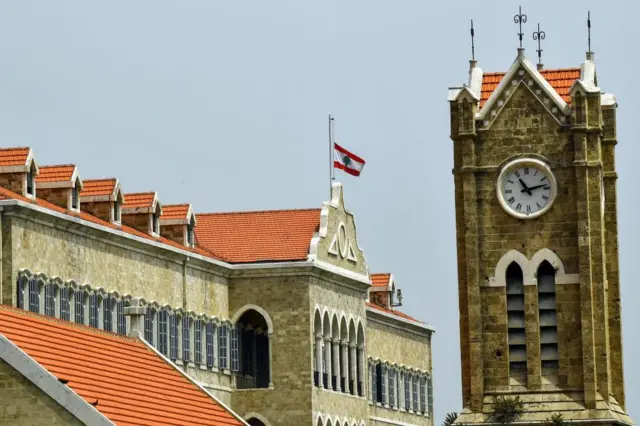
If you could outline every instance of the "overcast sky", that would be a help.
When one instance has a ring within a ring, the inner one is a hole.
[[[0,1],[0,146],[33,146],[39,164],[77,163],[82,178],[118,176],[125,192],[157,190],[163,203],[191,202],[197,212],[319,207],[328,195],[327,113],[336,116],[336,141],[368,161],[361,178],[336,173],[344,184],[347,207],[355,213],[359,241],[373,272],[392,271],[406,296],[404,310],[437,328],[433,341],[437,424],[446,412],[461,409],[456,263],[451,142],[446,88],[466,80],[470,55],[469,18],[476,22],[476,57],[484,71],[506,71],[516,56],[517,26],[512,22],[518,3],[506,1],[431,2],[422,0],[228,1],[205,0],[67,1]],[[627,406],[631,415],[640,420],[640,376],[638,330],[640,309],[633,309],[640,293],[634,268],[638,261],[638,187],[640,147],[633,129],[640,98],[637,82],[638,6],[634,2],[535,1],[522,6],[529,19],[524,28],[526,53],[535,62],[535,46],[531,36],[538,20],[546,33],[543,59],[547,68],[579,66],[587,49],[586,14],[591,9],[599,86],[619,97],[618,126],[619,217]]]

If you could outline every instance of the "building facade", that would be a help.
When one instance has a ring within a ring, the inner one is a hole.
[[[145,310],[143,337],[146,342],[252,425],[360,426],[365,425],[433,425],[433,397],[431,349],[432,328],[398,311],[400,293],[391,274],[370,274],[364,254],[357,244],[355,218],[344,206],[342,186],[334,183],[332,198],[317,209],[227,213],[195,214],[190,204],[162,204],[156,192],[124,194],[118,179],[81,179],[77,166],[39,166],[30,148],[0,149],[0,236],[2,249],[0,303],[119,334],[129,334],[133,322],[126,309],[133,301]]]
[[[581,67],[551,70],[531,64],[522,48],[507,73],[485,73],[471,60],[468,85],[450,89],[451,135],[453,143],[459,291],[463,410],[457,421],[463,425],[490,421],[492,403],[498,395],[519,396],[525,405],[521,423],[540,422],[559,412],[570,422],[633,424],[625,412],[618,257],[615,151],[616,140],[616,97],[599,89],[593,52],[589,52]]]

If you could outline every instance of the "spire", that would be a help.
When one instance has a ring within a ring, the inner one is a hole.
[[[518,56],[524,55],[523,54],[524,50],[522,42],[523,42],[523,39],[522,24],[527,22],[527,15],[522,13],[521,6],[519,6],[519,13],[514,16],[514,22],[519,25],[519,33],[517,33],[519,37],[519,47],[518,52],[519,52]]]
[[[470,68],[474,68],[477,62],[475,59],[475,44],[474,42],[475,34],[473,22],[473,19],[471,19],[470,29],[471,43],[471,48],[472,58],[470,62],[471,65]]]
[[[593,61],[594,59],[594,52],[591,51],[591,26],[590,11],[588,11],[587,28],[588,26],[588,50],[586,53],[586,59],[589,60]]]
[[[538,48],[536,51],[538,55],[538,60],[537,69],[542,71],[543,65],[541,58],[543,50],[541,48],[541,40],[544,40],[546,35],[544,31],[541,31],[540,27],[540,23],[538,23],[537,31],[533,32],[533,40],[538,42]]]

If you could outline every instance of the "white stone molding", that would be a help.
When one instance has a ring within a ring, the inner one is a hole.
[[[558,255],[548,248],[543,248],[534,254],[531,260],[517,250],[512,250],[503,255],[496,267],[494,277],[490,277],[484,286],[495,287],[506,287],[506,271],[509,265],[513,262],[517,263],[522,270],[524,285],[537,285],[537,271],[540,265],[544,261],[549,262],[556,271],[555,284],[568,284],[579,283],[579,274],[566,274],[564,266]]]
[[[271,318],[267,311],[260,307],[256,305],[252,304],[247,304],[240,308],[236,312],[231,319],[231,324],[236,324],[241,317],[244,313],[250,310],[254,310],[260,314],[264,318],[268,328],[268,333],[270,336],[273,332],[273,323]]]
[[[32,358],[4,336],[0,334],[0,358],[7,362],[11,366],[83,423],[99,426],[111,426],[115,424],[111,421],[67,386],[59,381],[56,377],[38,363]]]
[[[253,412],[250,412],[246,414],[243,418],[247,420],[256,419],[260,421],[266,426],[271,426],[271,423],[266,420],[263,416],[257,413]]]

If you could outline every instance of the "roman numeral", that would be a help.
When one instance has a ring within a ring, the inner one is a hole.
[[[515,202],[515,198],[514,197],[510,197],[507,201],[510,205],[514,203]]]
[[[539,205],[540,204],[536,202],[537,207],[540,209],[543,208]]]
[[[516,209],[519,213],[521,211],[522,205],[523,204],[519,203],[516,205]]]
[[[506,190],[505,189],[505,194],[511,194],[512,192],[512,190],[510,189]]]
[[[531,207],[530,205],[527,205],[526,210],[527,214],[530,214],[532,212]]]
[[[512,184],[514,183],[514,182],[510,180],[507,181]]]
[[[535,172],[533,176],[536,176],[538,172],[538,169],[535,169]]]
[[[550,200],[549,199],[549,197],[545,195],[542,195],[542,198],[546,201]]]
[[[550,186],[544,186],[543,189],[546,190],[550,190]]]
[[[517,171],[514,172],[515,176],[519,178],[520,176],[519,172]]]
[[[546,180],[548,178],[545,176],[539,180],[541,181],[539,182],[542,182]]]
[[[525,169],[524,167],[524,172],[527,176],[529,173],[529,168],[527,167]]]

